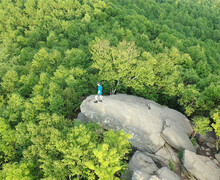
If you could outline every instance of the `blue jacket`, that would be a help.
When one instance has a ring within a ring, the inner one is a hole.
[[[101,95],[102,93],[102,85],[98,86],[98,95]]]

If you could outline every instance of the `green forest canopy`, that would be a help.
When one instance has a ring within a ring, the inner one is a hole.
[[[113,179],[120,176],[126,167],[125,155],[129,152],[128,136],[122,132],[104,131],[96,124],[82,125],[73,121],[79,109],[79,105],[86,96],[96,93],[96,81],[102,81],[105,95],[116,91],[141,96],[176,109],[184,113],[195,121],[197,132],[204,133],[212,127],[219,138],[220,134],[220,0],[214,0],[146,0],[33,0],[0,0],[0,123],[0,179],[65,179],[69,178],[92,179],[98,178],[103,179]]]

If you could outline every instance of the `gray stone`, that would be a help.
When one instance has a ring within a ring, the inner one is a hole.
[[[144,153],[143,151],[143,153],[152,158],[155,163],[160,167],[166,166],[164,167],[169,167],[169,161],[168,161],[162,157],[158,156],[154,154],[149,153],[145,151]]]
[[[164,145],[165,141],[161,136],[161,132],[163,128],[164,123],[166,119],[170,119],[171,123],[175,123],[175,126],[178,126],[185,134],[184,138],[192,133],[192,128],[188,119],[182,114],[174,110],[160,105],[152,101],[142,98],[129,95],[121,94],[116,95],[104,96],[102,103],[94,103],[94,95],[89,96],[83,102],[80,107],[83,114],[88,118],[100,124],[105,128],[110,129],[114,129],[118,130],[123,129],[127,133],[132,135],[131,141],[132,145],[142,151],[146,151],[154,153],[160,149]]]
[[[219,162],[215,159],[213,159],[213,161],[215,164],[219,166]]]
[[[159,169],[157,167],[156,165],[152,159],[139,151],[136,151],[135,154],[134,154],[129,162],[129,170],[134,172],[135,171],[140,171],[146,174],[152,174]]]
[[[220,168],[211,160],[208,157],[202,156],[188,150],[185,150],[184,153],[183,160],[183,164],[187,171],[198,179],[201,180],[219,180],[220,178]]]
[[[203,134],[199,134],[199,136],[198,141],[202,143],[204,142],[208,142],[212,144],[215,144],[215,133],[211,131],[209,132],[207,132],[204,136]]]
[[[206,145],[210,148],[215,148],[215,143],[206,142]]]
[[[216,160],[220,163],[220,153],[216,154],[215,155]]]
[[[90,120],[90,119],[86,117],[83,113],[80,112],[77,117],[76,121],[79,121],[83,123],[87,123],[92,120]]]
[[[175,153],[173,149],[167,144],[165,144],[164,147],[163,147],[156,152],[155,155],[160,157],[166,160],[167,162],[168,165],[169,163],[170,162],[179,163],[179,159],[177,155],[177,153]]]
[[[164,167],[160,169],[156,172],[156,173],[159,178],[163,180],[180,180],[180,177],[175,173],[169,169],[165,167]]]
[[[204,143],[206,141],[208,137],[206,135],[200,134],[199,133],[198,140],[200,143]]]
[[[143,171],[139,171],[138,170],[134,171],[132,176],[132,180],[145,180],[149,179],[150,175],[142,172]]]
[[[151,176],[150,177],[148,180],[162,180],[155,175]]]
[[[207,156],[211,154],[208,152],[205,153]]]
[[[178,126],[176,122],[174,123],[172,123],[170,119],[166,119],[165,122],[164,126],[164,130],[162,131],[162,135],[165,140],[173,147],[178,150],[185,149],[187,149],[191,151],[196,152],[196,151],[192,143],[184,130]]]

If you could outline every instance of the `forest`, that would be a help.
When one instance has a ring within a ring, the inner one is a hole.
[[[220,0],[68,0],[0,0],[0,179],[15,180],[60,179],[118,179],[124,172],[127,166],[128,155],[131,151],[129,140],[130,136],[122,131],[104,130],[98,125],[91,122],[85,125],[75,121],[82,101],[89,95],[98,93],[96,82],[100,81],[103,85],[104,96],[114,93],[126,93],[146,98],[179,111],[186,115],[194,124],[194,131],[203,135],[208,131],[214,131],[217,139],[216,146],[217,151],[220,140]]]

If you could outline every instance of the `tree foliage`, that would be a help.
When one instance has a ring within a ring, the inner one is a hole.
[[[216,148],[218,151],[219,147],[218,148],[220,141],[220,118],[219,105],[217,110],[217,108],[212,111],[211,112],[211,116],[214,121],[214,123],[212,123],[212,127],[213,127],[216,134]]]
[[[218,0],[191,0],[179,1],[171,0],[167,1],[161,0],[135,0],[131,1],[119,0],[91,0],[87,1],[75,0],[5,0],[0,2],[0,128],[0,179],[65,179],[70,178],[92,179],[103,178],[113,179],[120,176],[127,165],[123,158],[129,151],[128,136],[121,132],[109,131],[105,132],[95,125],[76,125],[73,120],[79,111],[79,106],[85,97],[96,92],[96,82],[101,80],[104,88],[102,93],[107,94],[113,91],[141,96],[178,110],[195,120],[196,130],[202,133],[212,126],[218,138],[219,136],[220,62],[220,8]]]

